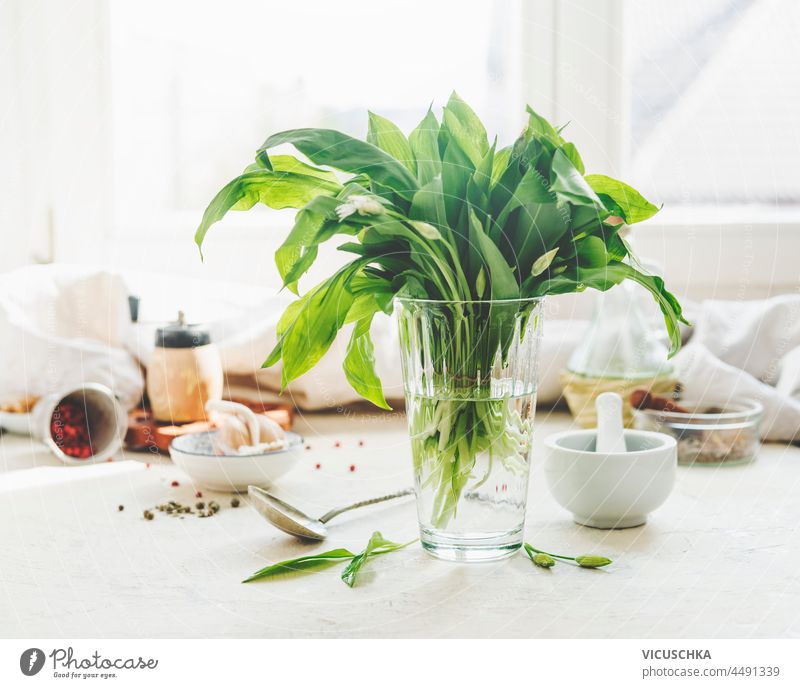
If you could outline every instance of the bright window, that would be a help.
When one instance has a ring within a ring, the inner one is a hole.
[[[726,205],[753,204],[783,208],[800,207],[800,130],[798,124],[800,113],[800,43],[796,40],[800,26],[800,4],[794,0],[635,0],[627,2],[626,31],[628,49],[630,130],[628,144],[632,176],[644,193],[674,208],[678,204]]]
[[[520,82],[515,32],[516,0],[455,0],[449,1],[411,0],[331,2],[327,0],[296,0],[290,3],[232,0],[222,3],[188,3],[183,0],[116,0],[110,4],[111,121],[113,168],[113,217],[117,232],[132,225],[186,230],[223,183],[240,172],[267,135],[283,129],[310,126],[336,128],[360,137],[365,134],[368,107],[393,120],[408,133],[434,100],[441,105],[455,88],[506,143],[513,139],[524,119],[520,101]],[[251,214],[234,214],[236,224],[254,222]]]

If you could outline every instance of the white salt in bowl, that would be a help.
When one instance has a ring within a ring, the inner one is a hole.
[[[576,523],[597,528],[627,528],[644,524],[649,514],[663,504],[673,489],[677,470],[676,439],[666,434],[637,430],[624,430],[627,453],[595,453],[597,430],[592,429],[557,433],[545,439],[546,454],[545,469],[546,480],[551,493],[560,505],[571,512]]]
[[[295,466],[298,456],[298,449],[302,447],[302,438],[295,433],[286,432],[289,448],[275,450],[256,454],[234,455],[219,455],[215,453],[213,440],[217,431],[189,433],[175,438],[170,445],[170,456],[177,466],[187,473],[195,484],[210,490],[225,492],[233,492],[246,491],[249,485],[267,487]]]

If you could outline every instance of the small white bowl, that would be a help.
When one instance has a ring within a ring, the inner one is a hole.
[[[250,484],[263,487],[271,485],[274,481],[294,467],[297,456],[297,449],[302,443],[302,438],[294,433],[287,433],[289,448],[259,454],[239,455],[215,455],[213,447],[213,437],[216,431],[185,434],[175,438],[170,445],[170,455],[175,464],[190,476],[195,484],[211,490],[226,492],[246,491]]]
[[[545,471],[548,487],[558,503],[572,513],[576,523],[602,529],[635,527],[646,523],[648,514],[664,503],[674,486],[677,468],[676,440],[672,437],[661,433],[625,429],[624,436],[628,451],[624,453],[595,453],[596,429],[557,433],[545,439],[546,454]]]

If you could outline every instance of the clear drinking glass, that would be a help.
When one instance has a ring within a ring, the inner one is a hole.
[[[483,561],[508,556],[521,546],[523,537],[537,380],[538,348],[541,329],[541,299],[493,301],[441,301],[397,297],[394,303],[398,321],[408,421],[414,466],[417,505],[422,546],[436,557],[462,561]]]

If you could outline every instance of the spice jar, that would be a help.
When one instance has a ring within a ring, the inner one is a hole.
[[[196,325],[186,324],[183,312],[179,312],[177,321],[156,330],[155,348],[147,369],[147,391],[154,420],[173,423],[187,423],[205,419],[205,405],[207,401],[222,399],[223,373],[219,351],[211,341],[210,333]]]

